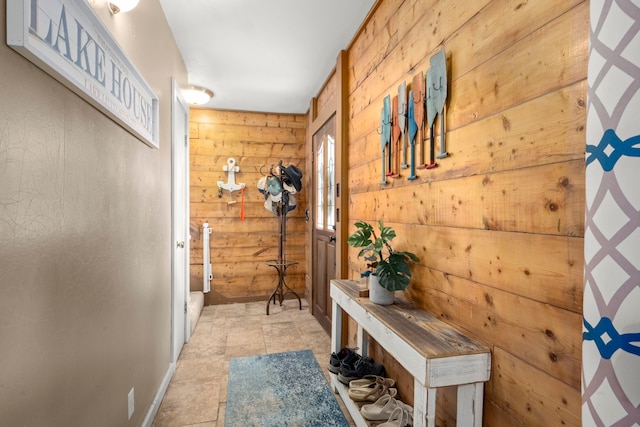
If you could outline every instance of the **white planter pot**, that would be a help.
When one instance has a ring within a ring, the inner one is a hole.
[[[378,284],[378,276],[370,275],[369,278],[369,298],[371,302],[376,304],[383,305],[389,305],[394,303],[395,297],[395,292],[390,291]]]

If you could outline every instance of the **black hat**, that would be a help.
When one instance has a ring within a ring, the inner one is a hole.
[[[301,191],[302,187],[301,181],[302,177],[302,173],[299,168],[294,165],[290,165],[283,169],[285,177],[284,178],[284,182],[293,186],[298,192]]]

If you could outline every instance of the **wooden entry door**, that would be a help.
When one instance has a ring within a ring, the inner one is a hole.
[[[331,326],[331,299],[329,293],[330,280],[336,278],[336,122],[335,115],[332,115],[318,130],[313,136],[313,186],[314,190],[313,201],[314,205],[313,226],[313,314],[325,330],[329,331]]]

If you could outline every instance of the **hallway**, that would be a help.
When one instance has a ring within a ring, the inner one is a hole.
[[[229,362],[230,358],[308,349],[312,350],[325,375],[328,376],[327,365],[330,353],[330,338],[308,310],[307,304],[303,301],[302,311],[298,309],[297,300],[286,300],[282,307],[271,304],[269,317],[265,315],[265,302],[242,303],[204,307],[201,316],[190,340],[184,347],[180,355],[175,372],[153,424],[154,427],[181,427],[185,426],[214,427],[224,427]],[[351,417],[343,410],[351,424]],[[336,395],[338,401],[342,407],[341,399]]]

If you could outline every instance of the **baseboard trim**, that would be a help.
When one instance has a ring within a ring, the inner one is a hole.
[[[172,377],[176,369],[176,362],[171,362],[169,367],[151,404],[143,422],[141,427],[151,427],[155,417],[156,416],[163,398],[166,392]]]

